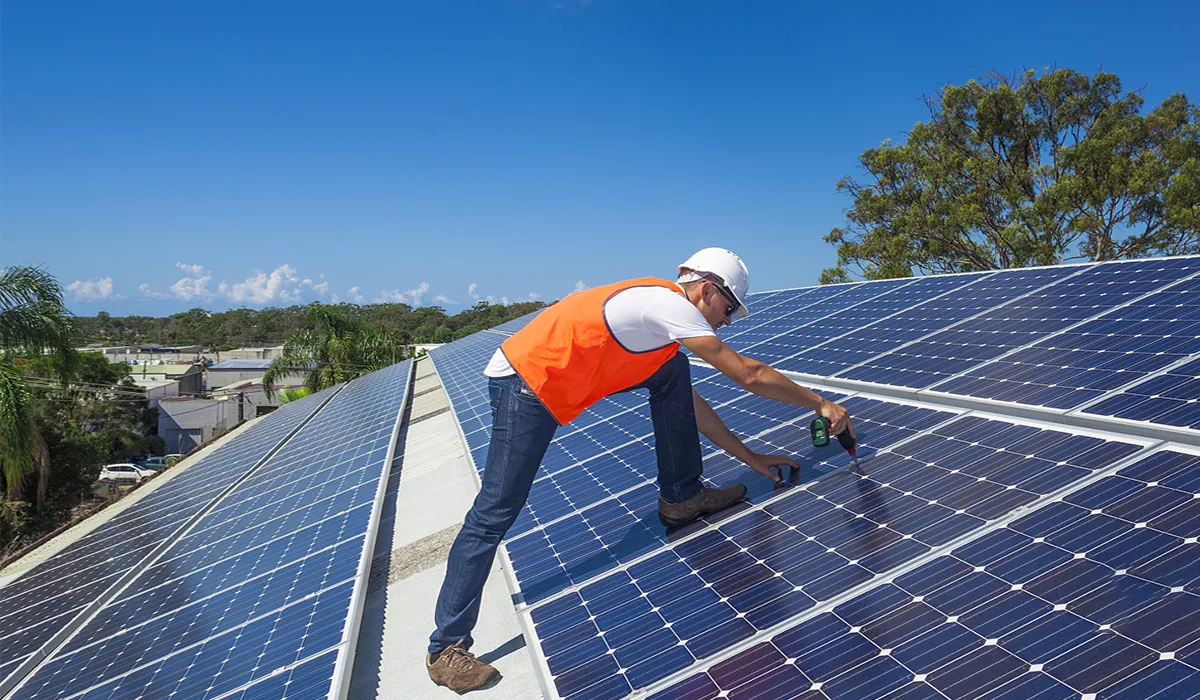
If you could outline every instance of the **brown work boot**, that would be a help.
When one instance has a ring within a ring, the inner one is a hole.
[[[722,489],[704,488],[699,494],[683,502],[671,503],[660,498],[658,504],[659,518],[661,523],[668,528],[678,527],[691,522],[701,516],[722,510],[744,499],[746,492],[745,486],[738,484]]]
[[[434,660],[433,655],[427,655],[426,665],[429,676],[436,684],[445,686],[460,694],[488,686],[500,678],[499,672],[493,667],[479,660],[465,648],[462,640],[446,648]]]

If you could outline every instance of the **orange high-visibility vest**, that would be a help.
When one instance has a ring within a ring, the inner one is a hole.
[[[680,293],[677,285],[661,279],[641,278],[595,288],[573,294],[546,309],[536,318],[502,344],[501,348],[510,364],[561,425],[565,425],[602,398],[640,383],[648,378],[678,352],[679,344],[673,341],[662,347],[642,352],[633,352],[623,347],[613,335],[604,317],[604,305],[617,293],[630,288],[652,286],[664,287]]]

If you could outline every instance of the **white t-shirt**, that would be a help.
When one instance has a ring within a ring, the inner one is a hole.
[[[678,292],[662,287],[652,286],[626,289],[613,296],[604,307],[604,316],[617,341],[631,352],[642,352],[659,348],[679,339],[715,335],[713,330],[696,307]],[[516,373],[502,351],[498,349],[483,372],[488,377],[503,377]]]

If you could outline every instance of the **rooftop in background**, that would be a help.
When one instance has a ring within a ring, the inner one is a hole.
[[[185,363],[177,364],[147,364],[129,365],[130,370],[132,375],[137,376],[161,374],[167,376],[179,376],[187,374],[193,371],[200,371],[196,364]]]
[[[259,369],[266,369],[271,365],[272,360],[262,359],[235,359],[222,362],[209,367],[209,371]]]

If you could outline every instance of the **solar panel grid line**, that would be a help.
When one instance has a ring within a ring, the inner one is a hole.
[[[272,664],[319,645],[345,647],[345,628],[355,585],[366,585],[354,577],[353,566],[360,563],[369,523],[366,512],[354,519],[348,516],[371,502],[363,492],[360,505],[347,509],[341,527],[317,528],[338,541],[329,548],[327,535],[295,550],[289,545],[267,557],[251,537],[244,552],[247,566],[229,568],[208,582],[206,572],[189,585],[191,595],[218,587],[234,575],[248,576],[257,569],[275,569],[283,555],[296,574],[251,575],[214,601],[216,616],[185,598],[164,598],[158,603],[140,590],[128,599],[147,601],[115,620],[106,619],[89,626],[92,636],[74,635],[81,642],[106,636],[111,640],[92,654],[78,654],[79,648],[62,650],[13,695],[58,691],[59,696],[93,691],[125,693],[146,691],[153,695],[174,682],[198,692],[198,684],[211,683],[205,694],[255,680],[254,673],[269,673]],[[380,478],[388,472],[382,456],[394,446],[398,409],[410,392],[412,363],[407,361],[348,383],[331,399],[339,402],[315,414],[306,431],[293,436],[229,498],[297,473],[321,480],[332,470],[364,460],[379,466]],[[202,669],[192,665],[222,659],[238,672],[208,682]],[[265,646],[253,669],[247,666],[246,646],[261,643]],[[368,487],[375,473],[356,468],[346,474],[361,473]],[[106,634],[111,622],[125,626],[124,634]],[[346,538],[346,530],[358,527],[364,531]],[[175,606],[174,614],[158,615],[168,605]],[[181,650],[190,650],[192,664],[187,664]],[[125,684],[145,684],[144,689],[124,688]],[[307,618],[308,627],[293,624]],[[96,671],[112,669],[110,677]],[[294,534],[314,529],[302,526]],[[188,548],[178,540],[173,547]],[[143,620],[149,614],[159,621]]]
[[[1182,357],[1169,365],[1137,379],[1115,388],[1103,395],[1090,400],[1072,409],[1067,413],[1081,413],[1109,399],[1114,395],[1124,393],[1139,386],[1169,374],[1183,367],[1200,359],[1200,352]]]
[[[874,589],[886,585],[934,560],[1053,504],[1061,501],[1064,497],[1111,476],[1157,452],[1168,448],[1169,442],[1134,440],[1143,448],[1099,470],[1084,479],[1070,483],[1028,505],[1017,509],[979,528],[969,531],[950,541],[912,559],[880,576],[875,577],[814,606],[791,618],[731,645],[719,652],[639,690],[639,694],[652,696],[699,672],[704,672],[716,665],[798,624],[827,612]],[[978,417],[991,420],[1012,421],[1008,416],[970,412],[956,418]],[[1113,435],[1097,431],[1079,430],[1078,434],[1089,435],[1111,439]],[[1061,431],[1061,426],[1045,424],[1044,429]]]
[[[989,273],[959,273],[963,276],[979,275],[978,279],[969,281],[958,287],[951,287],[942,292],[929,297],[921,301],[886,314],[866,323],[851,327],[844,332],[824,339],[812,345],[806,346],[800,351],[790,356],[782,358],[780,362],[790,360],[810,351],[818,350],[839,340],[863,332],[868,332],[874,327],[901,315],[947,297],[964,293],[972,286],[993,279],[999,272]],[[918,286],[922,281],[931,279],[938,280],[945,279],[942,276],[923,278],[915,278],[911,284],[898,287],[848,308],[842,311],[851,311],[857,306],[877,301],[887,296]],[[827,320],[820,319],[799,327],[819,326]],[[746,352],[753,352],[753,346],[749,346]],[[840,311],[830,315],[835,317],[843,312]],[[789,329],[788,335],[798,329]]]
[[[81,645],[70,649],[64,656],[85,652],[89,649],[99,645],[115,636],[127,634],[132,630],[157,622],[176,613],[180,609],[195,605],[200,605],[226,594],[245,584],[254,582],[277,574],[291,568],[307,559],[327,554],[338,547],[359,537],[356,535],[308,552],[305,556],[285,562],[273,568],[256,573],[251,576],[233,581],[228,586],[210,592],[200,597],[190,597],[187,603],[179,608],[167,609],[155,615],[107,636],[89,639]],[[152,591],[154,588],[138,589],[138,595]],[[202,569],[192,573],[199,573]]]
[[[934,330],[880,354],[834,373],[831,377],[836,377],[867,365],[877,360],[882,356],[891,353],[895,353],[922,342],[942,332],[953,330],[958,327],[977,320],[982,316],[1001,306],[1017,301],[1039,293],[1059,282],[1076,277],[1093,267],[1093,263],[1083,263],[1069,266],[1080,268],[1065,277],[1056,278],[1039,287],[1033,288],[1021,294],[989,307],[981,309],[976,313],[949,324],[942,328]],[[1005,271],[1001,270],[996,272],[997,276]]]
[[[1200,277],[1200,270],[1191,274],[1157,288],[1150,290],[1139,296],[1118,304],[1056,331],[1051,332],[1036,340],[1014,348],[1002,354],[923,389],[926,393],[945,393],[938,391],[938,387],[946,384],[958,378],[967,376],[972,372],[1000,362],[1022,351],[1036,347],[1095,321],[1102,320],[1109,315],[1150,299],[1157,294],[1188,286]],[[1097,267],[1106,264],[1101,262]]]
[[[15,691],[37,668],[42,662],[51,657],[59,649],[106,605],[128,588],[144,570],[148,568],[237,487],[259,469],[308,423],[339,393],[339,389],[331,392],[321,400],[319,405],[293,427],[267,452],[240,476],[231,482],[206,505],[192,515],[169,536],[116,578],[104,591],[92,595],[86,606],[67,621],[32,654],[0,679],[0,698]],[[197,462],[191,469],[202,466],[204,462]]]
[[[823,479],[838,474],[836,470],[819,476],[814,480],[792,488],[781,489],[765,499],[753,504],[729,518],[696,530],[689,531],[665,545],[565,588],[551,596],[529,605],[518,603],[517,607],[519,611],[530,613],[616,572],[626,570],[661,553],[663,549],[673,548],[709,533],[718,526],[725,526],[763,510],[798,491],[802,491]],[[927,429],[933,431],[968,414],[966,411],[956,412],[948,409],[946,418]],[[883,454],[901,448],[922,436],[918,433],[897,442],[878,453]],[[923,407],[918,402],[888,399],[889,403],[895,403]],[[861,398],[878,399],[878,397],[863,393],[846,398]],[[778,425],[764,431],[760,435],[778,430]],[[861,461],[867,461],[870,457],[863,455]],[[520,538],[515,538],[513,544]]]
[[[59,584],[61,580],[56,572],[64,568],[76,576],[86,568],[103,566],[108,558],[90,562],[83,561],[93,554],[113,549],[113,538],[105,537],[106,533],[121,532],[121,555],[128,555],[130,550],[152,545],[158,529],[176,529],[180,526],[174,521],[183,505],[196,501],[207,502],[213,500],[212,492],[195,493],[187,490],[193,481],[202,482],[213,474],[207,467],[216,459],[241,457],[228,443],[201,456],[181,474],[177,475],[125,510],[100,525],[25,575],[0,589],[0,595],[10,596],[19,591],[35,590],[48,584]],[[158,522],[154,530],[131,535],[141,524]],[[272,436],[264,429],[260,439],[268,439]],[[268,445],[279,443],[282,438],[269,440]],[[147,540],[148,545],[139,544]],[[11,604],[11,599],[4,601]]]
[[[1194,445],[1200,444],[1200,433],[1193,429],[1162,425],[1075,410],[1067,411],[1040,406],[997,401],[993,399],[946,393],[924,393],[919,390],[895,385],[886,385],[856,380],[805,374],[783,369],[781,373],[799,383],[842,392],[858,392],[896,399],[919,402],[931,407],[948,408],[995,413],[1017,418],[1060,423],[1064,426],[1078,429],[1115,432],[1152,440],[1173,441]]]
[[[887,698],[929,697],[1046,698],[1176,698],[1200,696],[1200,609],[1195,552],[1198,529],[1196,498],[1200,498],[1200,450],[1167,443],[1139,453],[1137,460],[1088,486],[1078,487],[1053,505],[986,533],[948,554],[825,615],[825,624],[814,618],[720,664],[654,696],[658,700],[717,696],[743,697],[751,690],[764,693],[786,689],[803,691],[814,680],[812,697],[838,697],[882,676],[880,667],[891,667],[891,677],[871,697],[905,686]],[[849,660],[829,670],[827,648]]]
[[[901,351],[891,350],[858,369],[842,373],[840,377],[871,382],[887,382],[923,390],[952,377],[954,382],[943,386],[944,391],[967,395],[987,396],[995,383],[969,376],[987,361],[1040,340],[1052,333],[1087,320],[1189,275],[1199,267],[1196,259],[1142,260],[1119,264],[1097,264],[1077,275],[1072,275],[1029,297],[1017,299],[995,307],[969,323],[941,332]],[[1070,392],[1051,387],[1041,387],[1051,404]],[[1025,385],[1017,385],[1019,392],[1010,385],[1002,388],[1018,397],[1027,396]],[[1081,370],[1067,374],[1076,382],[1082,375]],[[958,382],[968,382],[965,388],[958,388]],[[954,377],[965,372],[965,378]],[[1040,401],[1022,401],[1028,404]]]
[[[542,613],[537,623],[552,630],[547,652],[562,694],[596,699],[612,697],[607,683],[637,688],[713,653],[718,639],[722,646],[795,616],[816,601],[826,600],[968,530],[981,530],[986,523],[1144,447],[1144,443],[1118,442],[997,419],[963,418],[925,437],[931,441],[896,450],[898,456],[852,471],[843,470],[828,483],[814,483],[808,492],[795,492],[759,517],[726,521],[707,537],[667,551],[637,568],[595,584]],[[593,688],[594,672],[607,666],[612,678]],[[975,463],[991,451],[997,452],[959,475],[950,469]],[[636,637],[649,634],[656,642],[645,655],[648,643]],[[892,542],[891,554],[873,554]],[[616,653],[615,661],[602,653],[608,648]],[[711,584],[712,592],[696,587],[701,583]]]
[[[352,592],[349,613],[343,635],[344,652],[339,652],[335,663],[330,697],[341,699],[348,696],[353,665],[367,592],[368,579],[389,479],[396,460],[399,438],[403,423],[408,415],[414,383],[413,378],[417,362],[409,360],[404,396],[398,410],[372,505],[366,537],[356,574],[356,581]]]
[[[275,670],[270,675],[246,685],[214,697],[212,700],[225,700],[233,698],[240,700],[250,691],[255,691],[253,696],[255,700],[268,700],[268,698],[286,698],[298,700],[313,698],[327,698],[330,694],[332,677],[327,676],[306,678],[303,687],[296,688],[291,685],[291,676],[298,670],[303,669],[307,666],[320,667],[331,665],[328,658],[331,652],[326,651],[316,653],[284,667]],[[281,693],[270,695],[258,693],[266,685],[279,685]],[[290,678],[282,683],[277,679],[286,674]]]
[[[849,311],[878,299],[891,292],[906,288],[917,282],[917,278],[902,281],[884,280],[874,284],[860,283],[848,287],[844,290],[821,299],[818,304],[835,305],[842,297],[851,298],[860,291],[867,295],[843,307],[838,307],[834,313]],[[788,335],[804,328],[821,325],[826,315],[818,315],[788,329]],[[785,334],[777,334],[771,337],[759,340],[738,349],[740,353],[753,354],[753,349]],[[783,320],[792,316],[803,317],[812,312],[812,308],[801,307],[790,313],[780,316],[778,320]],[[736,340],[735,335],[730,335],[728,341]],[[813,290],[818,292],[824,288],[818,287]]]
[[[212,637],[197,640],[187,645],[173,650],[164,657],[152,659],[107,678],[102,682],[82,689],[67,696],[62,700],[71,700],[89,695],[97,688],[134,675],[145,669],[161,664],[164,660],[182,656],[188,652],[204,646],[216,638],[234,636],[256,623],[266,620],[278,614],[281,610],[268,610],[227,629]],[[291,602],[286,608],[299,606],[318,597],[322,594],[333,591],[352,583],[352,578],[335,582],[298,600]],[[13,690],[14,695],[23,688],[19,687]]]
[[[771,305],[767,308],[754,311],[744,319],[729,327],[727,331],[717,333],[727,343],[736,341],[744,336],[758,332],[764,324],[795,315],[800,317],[805,311],[804,307],[792,308],[805,303],[819,303],[842,296],[850,294],[864,286],[864,283],[849,283],[842,285],[817,286],[798,290],[795,295],[780,299],[779,303]]]

